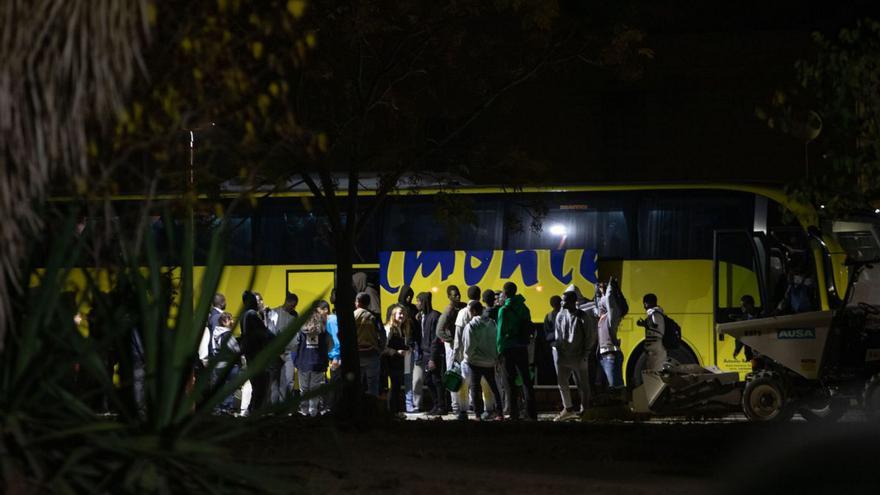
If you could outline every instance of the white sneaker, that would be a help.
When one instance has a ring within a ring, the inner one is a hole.
[[[563,410],[552,420],[558,422],[564,421],[578,417],[577,413],[573,411]]]

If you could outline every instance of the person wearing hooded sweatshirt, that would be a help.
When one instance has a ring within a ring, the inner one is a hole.
[[[441,372],[445,358],[445,352],[442,341],[437,338],[436,329],[440,313],[432,308],[432,294],[428,292],[423,292],[417,295],[417,306],[419,311],[417,316],[422,332],[421,339],[418,345],[419,365],[424,371],[428,389],[431,395],[433,407],[429,413],[431,415],[443,415],[446,410],[446,394],[442,384],[442,376]]]
[[[375,286],[369,283],[367,274],[363,272],[355,272],[352,277],[352,284],[356,294],[363,292],[370,296],[370,305],[367,309],[375,314],[381,313],[380,296]]]
[[[357,294],[355,302],[356,307],[354,314],[356,327],[361,379],[367,394],[377,397],[379,396],[380,354],[385,346],[385,332],[380,330],[374,315],[369,309],[370,303],[370,295],[362,292]]]
[[[527,414],[530,419],[537,420],[537,412],[532,379],[529,367],[528,347],[531,333],[531,314],[525,303],[525,298],[517,293],[517,286],[512,282],[506,282],[503,288],[505,300],[498,313],[497,332],[497,350],[503,362],[509,391],[515,390],[517,376],[521,377],[523,394],[526,405]],[[519,418],[519,403],[511,397],[510,404],[510,417],[515,420]]]
[[[472,286],[467,289],[468,303],[458,311],[455,320],[455,333],[453,339],[453,360],[463,364],[463,353],[461,337],[465,326],[471,318],[471,314],[469,305],[474,302],[478,303],[482,292],[478,286]],[[459,419],[466,419],[469,406],[470,373],[467,366],[462,366],[462,388],[465,393],[452,394],[452,398],[453,410],[457,412]]]
[[[497,360],[496,325],[494,321],[483,314],[483,306],[477,301],[471,301],[468,306],[470,317],[462,333],[461,342],[463,368],[467,368],[471,377],[470,390],[477,419],[484,421],[493,417],[504,418],[500,408],[501,398],[495,379],[495,364]],[[481,384],[483,379],[486,380],[494,398],[493,405],[494,414],[484,413],[484,407]]]
[[[303,415],[315,417],[319,414],[320,397],[316,395],[306,398],[307,394],[312,394],[325,383],[326,372],[328,367],[328,353],[330,346],[330,337],[326,330],[326,320],[330,306],[326,305],[317,307],[313,313],[294,338],[294,350],[291,354],[291,358],[298,372],[300,391],[303,399],[300,405],[300,411]]]
[[[554,334],[552,349],[557,378],[564,409],[555,417],[553,421],[563,421],[579,415],[572,404],[569,381],[573,373],[580,393],[581,409],[585,410],[589,405],[590,397],[589,360],[597,338],[597,331],[595,320],[585,311],[578,307],[578,292],[576,286],[570,285],[563,295],[562,307],[557,315],[553,330]]]
[[[269,344],[273,336],[259,314],[259,304],[257,295],[250,291],[244,291],[243,296],[244,313],[241,318],[242,330],[240,344],[246,362],[253,362],[258,354]],[[264,405],[269,397],[270,391],[270,372],[265,369],[251,376],[250,382],[252,390],[248,411],[250,414]]]
[[[665,322],[663,310],[658,304],[657,296],[652,293],[648,293],[643,298],[643,304],[647,315],[645,329],[645,343],[644,348],[647,356],[645,370],[661,370],[667,359],[667,352],[663,344],[663,337],[665,333]]]

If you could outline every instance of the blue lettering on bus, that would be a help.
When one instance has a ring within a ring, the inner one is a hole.
[[[597,262],[597,252],[590,249],[586,249],[581,253],[580,272],[584,279],[594,284],[598,282],[596,275],[598,269]]]
[[[477,285],[484,277],[491,263],[494,252],[489,250],[476,250],[474,251],[466,251],[464,261],[464,273],[465,285],[470,286]],[[476,267],[472,267],[471,258],[476,258],[480,264]]]
[[[564,266],[563,266],[567,250],[550,250],[550,262],[551,272],[557,280],[564,284],[569,284],[572,279],[572,270],[570,270],[565,274],[562,273]]]
[[[380,269],[380,286],[390,293],[397,293],[400,287],[391,287],[388,278],[388,270],[389,270],[392,252],[390,251],[382,251],[379,253]]]
[[[441,268],[441,281],[446,281],[454,271],[455,259],[455,251],[409,251],[404,254],[404,265],[403,270],[404,284],[410,285],[417,271],[421,268],[421,276],[427,277],[436,270],[438,266]]]
[[[509,279],[518,266],[521,270],[521,273],[524,284],[529,287],[537,284],[537,253],[532,250],[518,252],[514,250],[505,250],[503,254],[501,270],[501,279]]]

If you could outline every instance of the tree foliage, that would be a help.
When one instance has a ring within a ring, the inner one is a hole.
[[[39,209],[53,181],[63,180],[75,182],[84,188],[88,161],[87,131],[95,126],[109,125],[117,111],[125,106],[129,87],[139,72],[140,58],[147,41],[148,2],[144,0],[121,2],[109,0],[6,0],[0,10],[0,110],[0,211],[5,221],[0,224],[0,239],[4,246],[0,259],[0,349],[10,319],[11,297],[23,289],[18,284],[25,259],[30,252],[28,240],[44,227]]]
[[[869,204],[880,199],[880,86],[880,23],[864,19],[853,28],[841,30],[836,38],[829,38],[818,32],[813,34],[816,52],[814,58],[795,63],[796,84],[787,91],[776,91],[767,109],[758,109],[758,115],[770,126],[806,142],[815,139],[810,145],[821,158],[820,162],[809,167],[808,172],[788,186],[799,199],[815,205],[825,205],[825,211],[845,213],[849,211],[867,208]]]

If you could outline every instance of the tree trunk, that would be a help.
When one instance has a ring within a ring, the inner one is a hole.
[[[355,420],[360,417],[361,388],[360,367],[357,345],[357,333],[353,314],[355,297],[352,281],[353,270],[352,265],[352,250],[353,242],[344,234],[336,236],[337,269],[336,274],[336,310],[339,327],[339,333],[341,360],[342,388],[339,406],[339,418]]]

